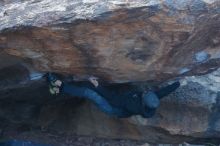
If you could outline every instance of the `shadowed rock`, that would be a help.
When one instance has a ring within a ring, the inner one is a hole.
[[[198,77],[192,75],[202,75],[217,70],[220,65],[220,4],[218,0],[167,0],[163,1],[151,0],[88,0],[5,0],[0,2],[0,114],[0,129],[2,137],[10,137],[24,139],[34,139],[38,141],[49,141],[56,143],[51,136],[62,137],[76,135],[89,135],[100,137],[144,140],[154,143],[181,143],[185,141],[198,143],[209,142],[219,143],[220,127],[219,104],[219,70],[210,74]],[[163,100],[154,118],[150,119],[144,119],[137,116],[129,119],[116,119],[99,112],[92,104],[70,97],[51,97],[48,92],[47,84],[43,78],[43,73],[52,71],[65,75],[74,75],[75,80],[84,80],[91,76],[95,76],[107,81],[116,83],[127,82],[136,82],[143,81],[147,84],[151,83],[166,82],[170,79],[187,76],[192,76],[180,79],[182,86],[174,93]]]

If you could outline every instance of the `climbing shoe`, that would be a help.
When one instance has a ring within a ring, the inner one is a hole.
[[[58,95],[60,92],[60,90],[62,86],[62,81],[57,78],[57,76],[51,73],[48,73],[47,78],[47,79],[49,83],[49,92],[53,95]]]
[[[56,87],[49,86],[49,92],[53,95],[58,95],[60,92],[60,88]]]

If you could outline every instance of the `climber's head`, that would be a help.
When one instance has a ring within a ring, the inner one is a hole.
[[[143,97],[144,106],[148,107],[146,108],[154,109],[158,108],[160,104],[160,100],[159,99],[155,93],[151,91],[144,93],[143,94],[142,99]]]

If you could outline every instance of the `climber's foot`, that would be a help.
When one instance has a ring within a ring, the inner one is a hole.
[[[62,86],[62,81],[60,80],[59,79],[57,76],[51,73],[48,73],[48,74],[47,78],[51,86],[60,87]]]
[[[49,90],[52,95],[58,95],[60,93],[60,89],[62,85],[62,81],[57,78],[56,75],[55,75],[51,73],[49,73],[47,79],[48,77],[49,85]]]

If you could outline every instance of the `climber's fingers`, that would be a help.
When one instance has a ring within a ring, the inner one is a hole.
[[[90,77],[89,80],[95,87],[98,87],[99,85],[98,80],[97,82],[98,78],[94,77]]]

